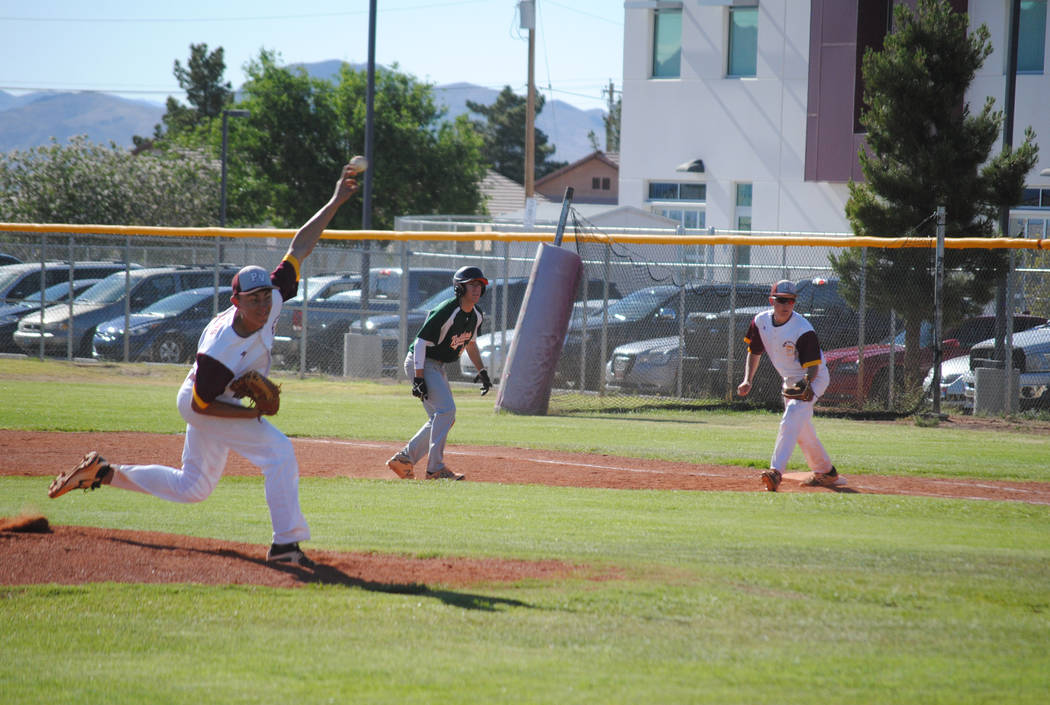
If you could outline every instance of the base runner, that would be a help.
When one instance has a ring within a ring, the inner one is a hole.
[[[448,434],[455,422],[456,408],[445,369],[446,365],[456,364],[464,349],[479,372],[473,380],[481,383],[481,395],[486,394],[492,386],[476,344],[485,317],[477,304],[489,283],[479,267],[467,266],[458,269],[453,278],[455,296],[447,300],[430,312],[409,350],[404,363],[406,375],[413,380],[412,394],[422,400],[428,418],[408,444],[388,461],[388,468],[401,479],[414,478],[414,465],[427,456],[426,479],[462,480],[465,476],[453,471],[445,465],[443,456]]]

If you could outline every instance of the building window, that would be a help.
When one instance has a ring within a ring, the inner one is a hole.
[[[610,190],[611,186],[611,179],[608,177],[603,177],[601,181],[601,190]]]
[[[732,7],[729,11],[728,66],[727,74],[732,77],[751,77],[756,76],[757,64],[757,55],[758,7]]]
[[[592,190],[599,190],[601,183],[601,177],[592,177]]]
[[[1022,73],[1043,73],[1044,69],[1047,7],[1047,0],[1021,0],[1020,5],[1017,64],[1017,72]]]
[[[649,199],[651,212],[676,221],[684,228],[699,229],[706,227],[705,220],[706,185],[692,182],[649,182]]]
[[[1027,209],[1038,208],[1045,208],[1050,209],[1050,188],[1025,188],[1023,191],[1022,200],[1014,207]]]
[[[654,11],[652,78],[678,78],[680,74],[682,9],[659,9]]]

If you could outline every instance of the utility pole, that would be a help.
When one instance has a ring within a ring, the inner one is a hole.
[[[528,85],[527,90],[524,179],[525,197],[525,224],[530,227],[534,224],[535,216],[534,178],[535,174],[535,148],[534,131],[535,109],[535,78],[534,74],[535,52],[535,0],[519,0],[520,29],[528,29]]]
[[[616,109],[615,86],[611,78],[608,87],[602,91],[608,95],[608,106],[607,115],[605,119],[606,137],[605,152],[619,152],[619,122],[620,116]]]

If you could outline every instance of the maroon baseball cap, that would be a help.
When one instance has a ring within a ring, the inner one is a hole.
[[[232,280],[232,286],[233,294],[249,293],[262,288],[276,289],[272,282],[270,273],[261,267],[250,265],[241,269],[234,276]]]
[[[797,298],[797,291],[795,283],[789,280],[780,280],[773,285],[770,293],[770,297],[777,297],[795,299]]]

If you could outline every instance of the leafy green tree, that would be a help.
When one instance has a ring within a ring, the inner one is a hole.
[[[525,131],[527,112],[527,97],[515,94],[509,86],[505,86],[493,104],[485,105],[472,101],[466,101],[469,111],[480,114],[485,119],[473,121],[474,128],[483,136],[483,156],[494,171],[520,184],[525,181]],[[562,167],[568,163],[549,160],[556,148],[548,142],[548,137],[542,130],[534,129],[534,152],[535,176],[539,178]],[[544,96],[537,94],[535,104],[535,115],[541,114],[545,101]]]
[[[310,78],[303,69],[292,70],[278,65],[275,53],[264,51],[250,63],[241,106],[251,113],[230,135],[228,215],[232,221],[252,223],[267,221],[279,227],[292,227],[306,220],[314,212],[317,194],[330,191],[332,176],[349,157],[364,150],[367,75],[344,64],[336,83]],[[394,70],[378,70],[375,89],[374,160],[372,168],[372,226],[377,229],[391,229],[397,214],[475,213],[481,210],[480,182],[484,172],[480,139],[463,119],[451,124],[442,120],[444,113],[435,106],[432,88]],[[342,208],[330,227],[353,230],[361,225],[361,207]]]
[[[220,198],[217,190],[219,164],[202,151],[156,152],[135,156],[111,143],[109,147],[89,142],[86,137],[78,136],[65,145],[54,140],[48,145],[29,150],[0,154],[0,220],[11,222],[55,222],[60,223],[203,227],[214,224]]]
[[[1004,121],[990,97],[975,115],[966,103],[964,94],[992,49],[987,28],[983,25],[969,34],[967,15],[954,13],[946,0],[920,0],[915,11],[902,4],[894,9],[895,30],[886,37],[883,51],[868,50],[863,58],[865,108],[860,119],[867,132],[867,149],[859,152],[865,183],[850,182],[846,212],[856,235],[894,238],[912,234],[934,236],[936,224],[933,214],[939,205],[946,208],[947,237],[988,237],[994,235],[1000,206],[1020,200],[1025,174],[1034,167],[1038,150],[1030,127],[1021,146],[988,159]],[[868,305],[887,312],[893,309],[903,319],[906,331],[905,368],[918,376],[920,325],[932,317],[933,257],[930,250],[869,248],[866,268]],[[1001,251],[945,249],[944,326],[976,312],[993,297],[994,284],[1005,267]],[[852,250],[831,258],[846,298],[857,304],[862,264],[860,251]]]

